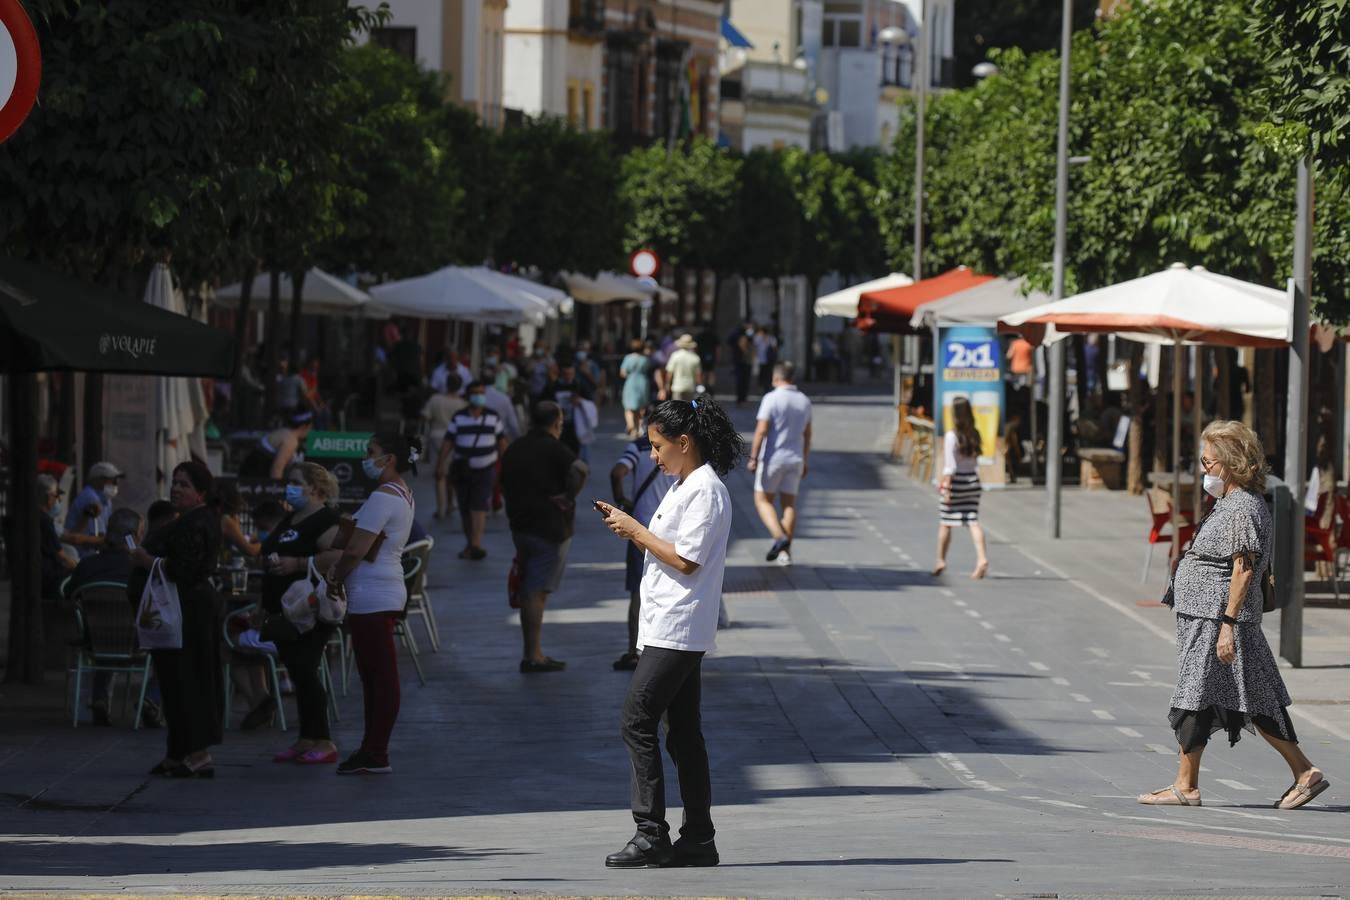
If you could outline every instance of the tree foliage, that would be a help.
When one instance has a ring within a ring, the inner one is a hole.
[[[1273,81],[1262,95],[1269,107],[1270,120],[1263,136],[1284,152],[1296,156],[1309,152],[1331,172],[1350,162],[1350,6],[1343,0],[1256,0],[1252,4],[1251,29],[1256,45],[1264,48]]]
[[[727,240],[726,226],[735,213],[739,192],[740,159],[702,138],[686,146],[669,151],[659,144],[629,152],[621,162],[620,200],[629,213],[624,236],[624,247],[627,252],[649,246],[670,266],[709,264],[719,257],[721,242]]]

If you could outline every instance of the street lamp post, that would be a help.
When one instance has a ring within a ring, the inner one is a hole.
[[[1056,169],[1056,216],[1053,261],[1052,303],[1063,299],[1067,219],[1068,142],[1068,123],[1070,80],[1070,58],[1072,31],[1072,0],[1062,0],[1062,17],[1058,132]],[[1046,484],[1048,497],[1048,522],[1050,537],[1058,539],[1061,533],[1061,493],[1062,471],[1061,448],[1063,441],[1064,384],[1065,379],[1063,341],[1056,341],[1049,349],[1049,419],[1047,426]]]

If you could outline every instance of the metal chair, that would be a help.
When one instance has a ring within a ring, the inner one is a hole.
[[[1170,495],[1156,488],[1146,490],[1144,495],[1153,521],[1147,538],[1148,545],[1140,582],[1146,582],[1150,569],[1154,546],[1160,543],[1171,543],[1173,538],[1168,526],[1179,529],[1179,540],[1182,547],[1188,545],[1194,535],[1195,525],[1191,517],[1184,512],[1180,516],[1174,515]]]
[[[74,691],[69,696],[73,727],[78,727],[81,689],[85,672],[110,672],[115,680],[118,674],[127,675],[127,688],[123,700],[124,714],[130,697],[131,677],[139,673],[141,681],[132,729],[139,729],[150,672],[150,655],[138,648],[134,614],[129,606],[126,583],[117,582],[92,582],[78,588],[73,595],[77,631],[76,654],[74,664]]]
[[[231,631],[232,622],[242,617],[246,617],[256,609],[257,604],[252,604],[236,610],[226,617],[221,627],[226,650],[223,656],[224,692],[223,729],[229,731],[234,691],[231,674],[235,658],[247,660],[249,664],[266,664],[270,692],[276,701],[278,730],[288,730],[280,682],[278,660],[270,654],[243,651],[239,647],[235,636]]]
[[[434,546],[434,538],[428,537],[406,546],[404,552],[404,558],[416,558],[420,564],[413,576],[404,575],[408,590],[408,604],[405,611],[407,617],[421,616],[433,652],[438,652],[440,646],[439,629],[434,610],[426,590],[426,579],[430,554]]]

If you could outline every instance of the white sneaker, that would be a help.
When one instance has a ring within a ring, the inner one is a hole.
[[[775,561],[778,566],[783,567],[787,567],[792,565],[792,560],[790,552],[786,550],[782,550]]]

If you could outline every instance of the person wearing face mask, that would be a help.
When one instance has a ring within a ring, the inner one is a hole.
[[[448,471],[450,481],[454,485],[467,545],[459,555],[461,559],[480,560],[487,557],[482,542],[496,478],[496,467],[499,451],[504,448],[504,430],[500,417],[488,407],[485,383],[473,382],[467,390],[468,406],[452,418],[439,454],[436,471],[442,475]]]
[[[401,560],[415,517],[414,499],[401,473],[410,470],[421,454],[421,441],[395,432],[384,432],[371,437],[362,467],[366,475],[377,485],[355,516],[355,527],[327,578],[330,589],[346,590],[348,601],[347,627],[363,691],[364,729],[361,747],[337,768],[338,775],[392,773],[388,742],[397,719],[401,700],[394,629],[408,598]]]
[[[179,518],[145,536],[144,544],[129,553],[135,571],[128,585],[128,597],[139,600],[154,562],[159,561],[164,575],[177,587],[182,617],[182,648],[150,651],[162,695],[162,708],[167,727],[167,747],[164,759],[150,770],[151,774],[183,778],[215,776],[210,747],[221,742],[223,689],[218,618],[219,600],[209,580],[218,567],[221,541],[220,512],[214,505],[214,479],[204,464],[195,460],[179,464],[173,471],[170,497]]]
[[[72,501],[67,511],[62,541],[75,547],[81,558],[96,554],[102,547],[114,501],[119,491],[119,481],[125,474],[111,462],[101,461],[91,466],[87,474],[85,485]]]
[[[333,546],[338,533],[338,514],[332,505],[338,498],[338,484],[332,473],[315,463],[304,463],[288,470],[285,494],[290,511],[261,543],[266,569],[261,588],[261,603],[267,614],[281,613],[281,598],[292,584],[308,575],[311,561],[319,573],[327,572],[341,555]],[[318,666],[336,626],[318,622],[296,640],[276,642],[278,653],[293,681],[300,722],[298,740],[289,748],[274,755],[273,762],[307,765],[336,764],[338,751],[331,738],[327,714],[328,698]]]
[[[675,400],[658,403],[647,418],[651,453],[661,471],[676,477],[647,526],[612,504],[595,501],[611,532],[635,545],[645,553],[640,592],[638,647],[641,651],[623,707],[622,732],[630,757],[632,815],[638,831],[623,849],[607,857],[607,867],[716,866],[719,861],[711,812],[711,776],[701,725],[701,663],[705,653],[714,648],[733,511],[729,494],[721,479],[745,454],[744,441],[721,407],[708,398],[688,402]],[[665,720],[666,745],[678,772],[684,817],[679,840],[672,845],[666,816],[664,776],[660,753],[659,724]]]
[[[1240,421],[1214,421],[1203,432],[1200,464],[1205,492],[1217,499],[1197,528],[1190,546],[1176,565],[1164,602],[1175,609],[1179,669],[1168,718],[1179,746],[1179,769],[1172,785],[1137,798],[1142,805],[1201,806],[1199,779],[1202,755],[1211,736],[1221,731],[1236,745],[1244,729],[1265,739],[1289,765],[1295,781],[1274,806],[1287,810],[1301,807],[1326,790],[1330,783],[1302,752],[1287,710],[1291,700],[1261,626],[1265,582],[1272,555],[1273,520],[1263,498],[1267,469],[1264,449],[1258,436]],[[1300,566],[1293,577],[1303,577]]]

